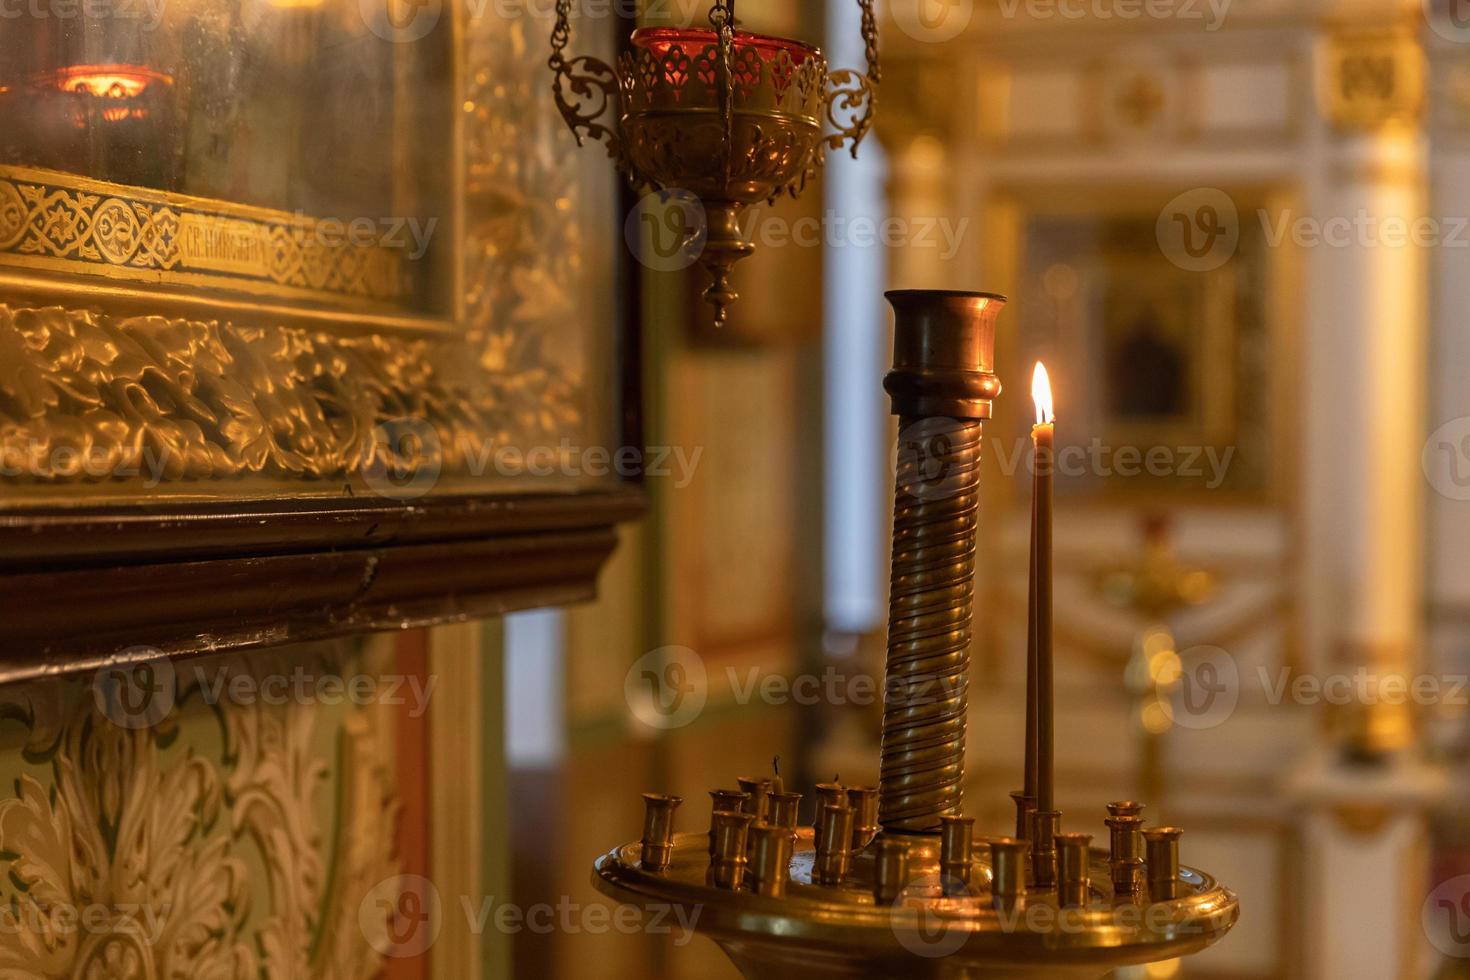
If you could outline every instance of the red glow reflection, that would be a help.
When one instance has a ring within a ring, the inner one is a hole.
[[[717,32],[706,28],[641,28],[633,32],[632,41],[635,45],[649,50],[661,57],[674,45],[680,45],[688,54],[718,43]],[[798,65],[821,53],[819,49],[800,41],[737,30],[734,35],[734,46],[737,51],[753,49],[763,61],[769,61],[783,51],[788,52]]]
[[[53,87],[62,92],[115,100],[130,100],[139,97],[152,85],[172,86],[174,80],[168,75],[146,67],[129,65],[77,65],[55,70],[38,79],[44,87]]]

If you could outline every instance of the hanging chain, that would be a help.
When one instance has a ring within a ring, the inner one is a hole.
[[[861,31],[865,46],[865,56],[867,64],[867,78],[876,85],[881,82],[881,74],[877,22],[874,10],[874,0],[859,0],[862,16]]]
[[[733,62],[734,34],[734,0],[714,0],[709,12],[709,20],[718,37],[720,111],[724,134],[724,176],[727,183],[731,179],[733,152],[734,85]]]
[[[557,0],[556,7],[556,19],[551,38],[552,53],[547,64],[555,71],[560,72],[565,64],[564,52],[569,42],[571,29],[570,22],[570,12],[572,0]]]

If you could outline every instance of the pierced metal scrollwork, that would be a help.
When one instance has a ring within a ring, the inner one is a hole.
[[[622,92],[617,70],[600,59],[590,56],[566,57],[565,51],[570,39],[570,16],[571,0],[557,0],[555,25],[552,36],[552,54],[547,62],[554,74],[552,89],[557,109],[580,147],[589,139],[603,143],[609,156],[634,185],[641,189],[649,183],[634,170],[628,159],[621,134]],[[605,115],[610,117],[610,124],[601,121]]]

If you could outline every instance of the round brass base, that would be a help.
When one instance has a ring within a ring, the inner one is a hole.
[[[1181,869],[1177,898],[1151,903],[1146,896],[1113,894],[1106,851],[1092,851],[1090,900],[1082,907],[1059,907],[1056,891],[1035,891],[1009,902],[992,897],[989,856],[976,856],[967,890],[950,883],[948,896],[932,860],[932,838],[912,836],[911,880],[895,902],[878,904],[873,898],[874,845],[853,861],[850,876],[838,887],[813,884],[814,845],[811,827],[798,830],[786,893],[780,897],[761,897],[748,888],[722,889],[711,884],[707,834],[677,834],[669,869],[654,873],[641,867],[639,843],[624,845],[598,859],[592,882],[601,892],[621,902],[651,910],[680,908],[684,918],[723,948],[747,978],[833,977],[892,978],[1096,978],[1121,966],[1166,960],[1198,952],[1222,937],[1235,923],[1239,910],[1235,894],[1198,870]]]

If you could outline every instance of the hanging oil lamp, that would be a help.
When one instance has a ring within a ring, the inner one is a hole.
[[[867,71],[830,70],[820,49],[799,41],[737,30],[733,0],[714,0],[707,28],[646,27],[635,30],[617,69],[589,56],[568,57],[571,0],[558,0],[550,61],[557,107],[580,145],[587,137],[601,142],[636,189],[667,192],[680,191],[697,196],[706,214],[705,240],[700,257],[712,280],[703,297],[714,307],[716,325],[726,322],[729,307],[738,297],[728,281],[734,264],[755,250],[740,229],[739,218],[747,206],[786,195],[797,196],[821,164],[825,150],[848,148],[853,155],[871,126],[880,74],[873,0],[860,0]]]

